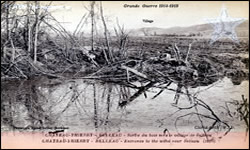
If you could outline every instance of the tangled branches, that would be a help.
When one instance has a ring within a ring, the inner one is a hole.
[[[184,115],[182,115],[176,118],[175,124],[176,130],[177,128],[177,122],[181,119],[190,116],[190,117],[195,116],[197,116],[201,126],[201,128],[203,131],[206,137],[207,138],[208,138],[207,133],[213,129],[217,129],[221,127],[221,128],[228,129],[224,132],[224,136],[228,134],[232,128],[228,123],[220,119],[216,114],[211,107],[202,100],[196,97],[192,97],[194,103],[193,104],[193,105],[186,107],[184,107],[174,106],[179,109],[174,113],[184,110],[190,110],[194,108],[195,111],[193,111]],[[213,121],[212,125],[208,128],[204,125],[205,119],[209,119],[209,120]],[[210,113],[200,113],[199,110],[203,108],[204,108]],[[223,126],[223,125],[225,126],[224,128]]]
[[[226,114],[231,118],[236,118],[240,120],[240,121],[244,121],[246,128],[246,134],[248,133],[249,129],[249,101],[244,96],[243,94],[242,97],[241,95],[242,100],[235,100],[227,102],[225,102],[225,106],[226,107],[222,106],[221,107],[226,110]]]

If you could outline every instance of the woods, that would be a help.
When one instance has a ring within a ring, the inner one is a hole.
[[[88,13],[82,15],[82,17],[73,33],[71,33],[64,28],[62,23],[56,20],[50,12],[50,7],[53,2],[46,3],[41,5],[39,1],[30,2],[26,2],[21,5],[14,1],[3,1],[1,6],[1,26],[3,30],[1,33],[2,39],[1,45],[2,69],[1,73],[4,78],[12,77],[17,78],[26,78],[41,74],[56,75],[60,76],[66,72],[81,74],[86,77],[92,73],[100,76],[110,74],[122,74],[128,77],[128,74],[118,68],[126,70],[125,67],[132,72],[140,77],[149,75],[139,68],[145,66],[148,68],[155,68],[155,66],[159,66],[158,74],[163,74],[165,67],[159,67],[160,63],[167,63],[179,61],[182,56],[184,65],[190,57],[191,63],[188,68],[193,68],[200,72],[202,68],[197,68],[200,63],[206,63],[211,68],[216,68],[215,62],[210,61],[218,59],[213,56],[208,56],[212,59],[204,59],[200,56],[191,58],[197,51],[198,45],[192,46],[192,42],[187,39],[184,41],[189,48],[179,47],[181,41],[170,38],[167,42],[170,46],[167,51],[158,44],[153,42],[148,46],[146,38],[143,43],[139,37],[129,37],[130,32],[120,25],[118,18],[116,18],[114,29],[108,27],[105,18],[105,13],[102,6],[102,2],[91,2],[88,7]],[[163,60],[162,56],[170,51],[173,59],[170,61]],[[249,61],[242,57],[242,62],[238,62],[243,66],[235,66],[239,71]],[[84,36],[84,29],[87,25],[91,28],[91,32],[90,36]],[[227,73],[231,66],[221,65],[224,61],[219,64],[227,72],[221,72],[222,75],[232,73]],[[243,42],[241,45],[236,45],[240,50],[248,51]],[[242,74],[238,74],[244,78],[248,76],[246,72]],[[101,30],[96,28],[98,22],[102,26]],[[150,46],[155,48],[156,53],[149,50]],[[123,64],[134,63],[132,68]],[[103,68],[109,68],[107,73],[102,71]],[[161,37],[155,36],[155,40],[160,40]],[[138,69],[132,69],[136,66],[140,66]],[[217,68],[217,71],[213,71],[214,73],[221,70]],[[206,44],[206,42],[198,41],[201,43]],[[26,6],[20,8],[17,6]],[[225,59],[231,59],[231,56]],[[142,45],[139,49],[138,45]],[[210,47],[202,47],[208,49]],[[132,45],[135,43],[136,47]],[[160,57],[157,53],[162,55]],[[112,31],[115,35],[111,34]],[[137,49],[135,52],[133,49]]]
[[[73,32],[66,30],[63,23],[57,20],[49,8],[54,2],[44,3],[37,1],[26,2],[19,6],[17,1],[1,1],[1,80],[11,81],[13,79],[25,79],[28,81],[38,77],[46,77],[49,79],[59,80],[59,86],[62,81],[78,79],[84,79],[99,83],[104,83],[102,105],[105,109],[102,113],[99,109],[100,105],[100,98],[98,101],[98,88],[96,84],[92,84],[91,99],[93,110],[92,119],[96,132],[100,126],[105,126],[110,124],[112,100],[112,95],[115,90],[118,96],[117,101],[118,108],[123,110],[134,102],[139,97],[143,97],[148,98],[148,93],[153,89],[158,89],[157,93],[154,93],[153,99],[157,98],[166,91],[174,92],[174,97],[171,101],[173,107],[179,112],[184,110],[189,112],[176,117],[175,127],[178,127],[177,122],[182,119],[187,117],[194,116],[198,117],[198,123],[202,126],[208,120],[212,122],[211,128],[207,130],[203,130],[205,134],[211,131],[214,126],[226,126],[227,130],[225,136],[232,128],[229,123],[220,118],[214,109],[203,100],[198,97],[201,90],[195,93],[191,93],[190,89],[197,88],[203,86],[210,86],[226,77],[230,78],[235,85],[239,85],[243,80],[249,80],[249,58],[245,55],[249,52],[248,42],[242,41],[237,45],[232,41],[217,41],[211,46],[208,39],[190,38],[175,35],[171,37],[155,35],[153,36],[149,35],[146,30],[142,29],[145,36],[131,36],[132,31],[127,29],[124,25],[119,22],[119,17],[112,21],[114,27],[110,26],[102,2],[91,1],[85,8],[87,13],[83,14],[78,14],[82,16]],[[83,108],[80,96],[84,91],[78,91],[78,85],[73,81],[70,89],[72,93],[70,101],[66,101],[63,97],[57,104],[63,101],[67,104],[54,118],[56,120],[73,105]],[[43,111],[42,107],[28,105],[36,103],[37,98],[34,97],[42,86],[38,85],[29,88],[33,94],[33,98],[27,98],[27,107],[35,107],[29,111],[37,113]],[[241,119],[248,124],[246,117],[250,111],[244,108],[247,100],[242,96],[243,103],[238,102],[238,111],[241,115]],[[85,31],[90,27],[90,32]],[[185,107],[180,105],[186,103]],[[49,117],[41,115],[42,118]],[[185,101],[181,101],[184,96]]]

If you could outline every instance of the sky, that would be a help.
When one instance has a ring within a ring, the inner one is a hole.
[[[130,29],[148,27],[153,27],[166,28],[178,26],[189,26],[193,25],[207,23],[204,19],[209,18],[215,18],[220,15],[220,11],[223,5],[225,5],[228,11],[229,16],[233,18],[242,18],[249,19],[249,1],[103,1],[102,3],[104,10],[103,10],[107,21],[108,27],[115,27],[116,22],[116,18],[118,18],[120,24],[124,26],[126,29]],[[52,15],[59,20],[57,21],[63,22],[64,27],[68,30],[73,31],[76,27],[80,20],[84,14],[88,13],[87,7],[88,9],[91,3],[87,1],[53,1],[51,7],[53,11]],[[178,7],[172,8],[169,7],[165,8],[159,8],[159,4],[178,4]],[[124,7],[125,4],[130,5],[139,5],[140,7],[134,8]],[[146,8],[141,6],[146,5],[157,5],[157,8]],[[152,24],[143,22],[143,19],[153,20]],[[42,2],[42,6],[47,4],[50,2]],[[98,4],[101,2],[97,1],[95,2]],[[86,29],[91,26],[89,25]]]

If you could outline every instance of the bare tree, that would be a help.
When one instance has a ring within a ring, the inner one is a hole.
[[[94,11],[95,1],[92,1],[90,5],[91,5],[91,12],[90,10],[91,18],[91,49],[93,52],[94,48],[94,14],[95,16]]]
[[[108,35],[108,31],[104,16],[103,11],[102,3],[100,0],[100,7],[101,17],[104,29],[104,35],[107,49],[109,54],[109,58],[110,58],[113,63],[114,61],[114,59],[112,50],[110,49]],[[106,57],[106,60],[109,64],[109,62]],[[105,54],[106,56],[106,53],[104,50]]]
[[[40,3],[39,1],[35,1],[35,8],[36,6],[35,11],[35,25],[34,23],[35,28],[34,43],[34,63],[38,62],[37,61],[37,40],[39,28],[39,21],[40,7]]]
[[[28,0],[27,5],[27,24],[28,38],[28,51],[30,54],[31,50],[31,33],[30,18],[30,9],[31,11],[30,7],[30,3]]]
[[[114,29],[116,36],[119,49],[120,55],[122,58],[126,58],[127,57],[127,53],[126,44],[128,43],[129,33],[130,32],[126,32],[124,26],[121,27],[120,23],[119,25],[118,17],[116,20],[117,28],[114,28]]]

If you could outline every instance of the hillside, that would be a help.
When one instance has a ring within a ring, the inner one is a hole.
[[[213,30],[213,27],[209,24],[199,24],[201,25],[196,25],[185,27],[181,27],[175,26],[177,27],[163,28],[152,27],[148,28],[141,28],[132,30],[131,35],[134,36],[140,36],[151,35],[149,36],[156,35],[165,35],[170,34],[185,35],[196,34],[200,33],[203,36],[210,34]],[[249,20],[246,20],[246,21],[236,27],[236,31],[239,37],[247,37],[249,36],[248,31],[249,33]]]

